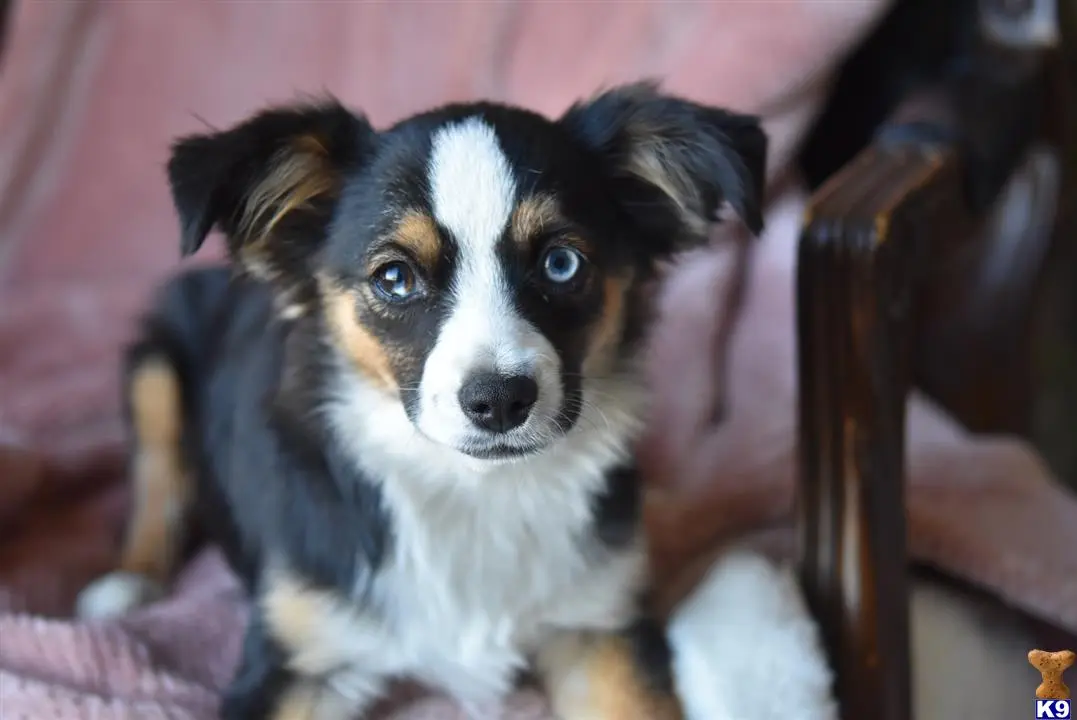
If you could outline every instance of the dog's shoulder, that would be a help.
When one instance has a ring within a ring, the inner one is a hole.
[[[326,431],[317,413],[319,378],[309,374],[329,372],[310,363],[294,364],[294,356],[317,356],[322,341],[316,328],[297,326],[276,314],[271,295],[260,282],[240,281],[231,290],[207,354],[212,360],[205,369],[199,427],[202,477],[209,480],[202,492],[212,496],[206,511],[214,514],[213,522],[235,568],[253,588],[270,562],[280,563],[312,585],[344,591],[353,587],[358,577],[368,576],[380,565],[389,533],[389,523],[376,482],[359,466],[345,460],[339,441]]]

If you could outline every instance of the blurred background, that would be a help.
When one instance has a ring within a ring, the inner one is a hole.
[[[1074,4],[1068,0],[635,0],[631,2],[351,0],[0,0],[0,632],[16,637],[15,611],[65,618],[75,591],[112,563],[126,502],[117,386],[119,353],[155,284],[177,267],[177,228],[162,171],[170,142],[178,135],[228,126],[267,104],[330,92],[381,126],[444,102],[484,98],[520,104],[553,116],[602,87],[647,76],[696,101],[761,115],[771,137],[768,232],[749,249],[717,238],[714,248],[686,259],[670,278],[651,364],[659,395],[643,455],[653,481],[667,490],[650,517],[662,566],[670,577],[730,538],[753,537],[780,556],[799,559],[802,579],[839,671],[838,691],[852,718],[906,717],[910,671],[921,697],[947,702],[944,645],[975,659],[967,682],[978,694],[929,717],[1004,717],[1000,697],[1024,713],[1037,676],[1023,659],[1032,642],[1077,643],[1077,301],[1074,279]],[[176,638],[234,636],[223,619],[200,631],[189,615],[213,616],[223,585],[204,567],[162,614],[124,626],[169,672],[198,688],[213,689],[227,676],[229,639],[207,661]],[[27,650],[8,657],[0,647],[0,679],[41,690],[6,699],[37,709],[61,671]],[[869,565],[852,570],[838,562],[849,547],[803,530],[850,517]],[[912,592],[914,652],[934,636],[937,664],[908,667],[905,602]],[[196,719],[207,701],[193,689],[175,704]],[[836,468],[819,447],[850,449],[857,462]],[[722,397],[725,421],[712,425],[700,398]],[[87,706],[69,680],[71,718]],[[137,682],[116,680],[109,691],[119,698]],[[719,337],[715,358],[698,338]],[[891,659],[870,667],[869,649]],[[210,242],[201,263],[220,256]]]

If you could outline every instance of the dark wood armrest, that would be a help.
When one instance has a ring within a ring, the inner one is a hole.
[[[11,0],[0,0],[0,61],[2,61],[4,53],[7,43],[9,26],[11,22],[11,17],[14,13],[12,6]]]
[[[970,234],[1003,185],[1035,133],[1040,72],[1039,59],[992,53],[978,56],[943,83],[911,95],[872,144],[818,190],[809,203],[800,243],[797,293],[800,394],[800,468],[798,510],[800,565],[808,603],[819,621],[836,676],[836,690],[845,720],[908,720],[912,717],[904,485],[904,437],[906,400],[911,383],[916,296],[921,278],[948,247]]]
[[[946,149],[909,146],[867,149],[814,197],[801,241],[798,274],[801,475],[798,501],[802,581],[811,609],[820,624],[833,667],[845,719],[907,720],[911,716],[903,471],[905,405],[910,375],[908,346],[915,228],[925,216],[949,214],[960,201],[956,153]]]

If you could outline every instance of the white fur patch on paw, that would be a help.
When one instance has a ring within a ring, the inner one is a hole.
[[[831,693],[831,674],[819,638],[817,627],[807,610],[794,577],[787,568],[779,569],[760,555],[739,551],[724,555],[715,563],[699,586],[674,612],[668,631],[674,654],[674,673],[687,720],[837,720],[837,707]]]
[[[131,573],[117,571],[99,578],[81,591],[76,601],[76,613],[79,618],[88,619],[101,619],[115,617],[152,602],[163,596],[163,589],[159,584],[147,577]]]

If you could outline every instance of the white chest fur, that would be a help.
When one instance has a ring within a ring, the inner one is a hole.
[[[641,545],[611,553],[590,535],[589,495],[566,479],[506,478],[500,484],[454,493],[428,493],[416,498],[415,488],[395,483],[386,493],[406,495],[389,500],[395,522],[391,555],[374,581],[373,600],[384,614],[394,663],[469,702],[491,700],[503,693],[545,636],[559,628],[615,628],[628,620],[644,568]]]
[[[607,407],[601,421],[587,418],[551,452],[504,464],[479,463],[451,452],[419,435],[397,405],[386,403],[371,414],[372,396],[352,388],[330,414],[337,431],[349,439],[363,468],[379,468],[379,482],[392,529],[388,553],[372,577],[359,578],[358,586],[368,592],[361,617],[350,613],[350,622],[341,624],[333,642],[352,661],[354,672],[341,677],[342,682],[364,692],[367,673],[413,677],[448,691],[470,706],[493,702],[503,695],[545,637],[560,629],[615,629],[630,619],[646,567],[643,539],[629,547],[611,550],[593,535],[595,495],[605,489],[607,471],[627,458],[638,421],[629,404],[621,414]]]

